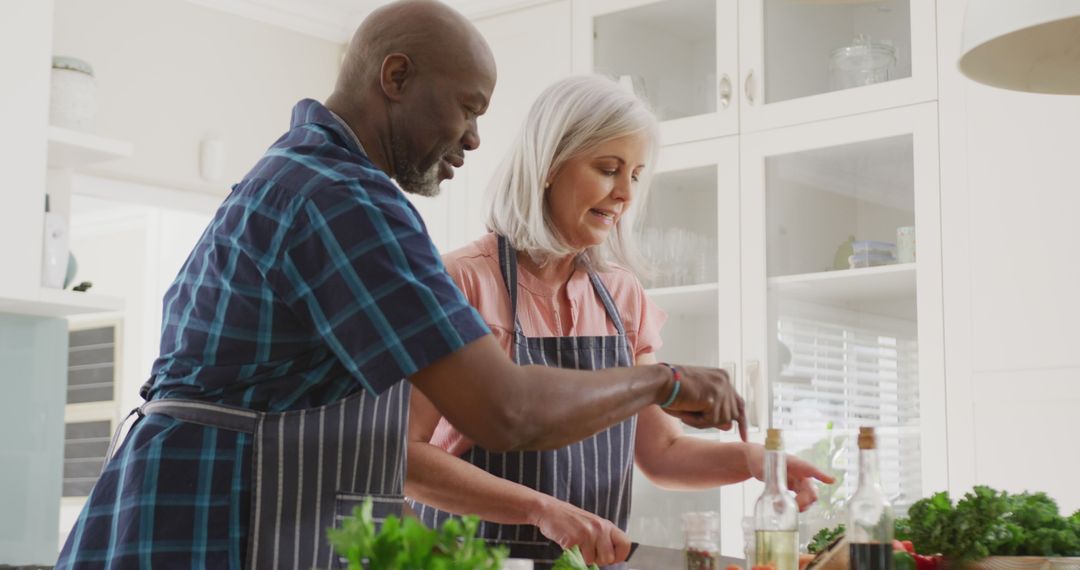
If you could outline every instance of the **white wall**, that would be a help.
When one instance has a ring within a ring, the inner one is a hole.
[[[56,0],[53,53],[74,56],[92,63],[96,75],[98,110],[96,123],[98,134],[133,142],[135,156],[99,167],[94,172],[171,187],[223,194],[247,172],[268,146],[287,130],[291,107],[303,97],[322,100],[331,93],[343,46],[177,0]],[[220,181],[206,182],[198,176],[199,141],[209,135],[223,139],[227,145],[224,175]]]
[[[0,185],[0,263],[5,269],[5,277],[0,284],[0,294],[27,297],[35,294],[40,284],[42,246],[38,237],[42,235],[46,156],[46,132],[42,127],[48,116],[49,36],[52,27],[53,9],[51,0],[17,0],[4,2],[0,24],[0,109],[0,167],[4,178]],[[9,247],[18,242],[22,247]]]
[[[1080,164],[1076,157],[1080,127],[1080,97],[1027,94],[994,89],[967,80],[956,71],[965,2],[938,2],[942,161],[942,189],[950,486],[955,495],[978,482],[1013,491],[1028,489],[1045,491],[1070,512],[1080,507],[1080,490],[1075,483],[1080,464],[1074,452],[1075,412],[1080,406],[1080,328],[1080,268],[1075,261],[1080,235],[1076,219],[1080,206]]]
[[[468,158],[468,206],[463,225],[457,219],[457,226],[464,231],[455,236],[460,244],[472,241],[484,233],[487,210],[486,190],[493,174],[509,148],[533,102],[541,91],[557,80],[571,74],[571,4],[569,0],[559,0],[517,11],[510,14],[482,19],[475,22],[493,50],[498,70],[498,80],[489,110],[480,120],[481,147]]]

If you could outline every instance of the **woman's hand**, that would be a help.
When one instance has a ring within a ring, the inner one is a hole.
[[[812,505],[817,499],[816,489],[813,480],[815,479],[826,484],[833,484],[836,480],[822,471],[812,464],[787,453],[786,457],[787,483],[788,488],[796,493],[796,500],[800,511],[804,511]],[[748,469],[753,476],[759,480],[764,480],[764,460],[765,450],[763,446],[755,444],[746,444],[745,452]]]
[[[566,549],[578,544],[587,564],[609,565],[624,561],[629,554],[630,548],[630,538],[610,521],[552,497],[545,496],[531,523],[538,528],[543,535]]]

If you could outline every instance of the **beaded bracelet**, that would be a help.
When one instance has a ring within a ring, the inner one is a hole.
[[[667,408],[674,403],[679,393],[681,386],[681,373],[673,366],[665,362],[660,362],[659,364],[666,366],[672,371],[674,383],[674,387],[670,395],[664,403],[659,406],[662,408]]]

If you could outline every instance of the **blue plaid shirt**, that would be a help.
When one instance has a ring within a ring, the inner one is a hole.
[[[490,331],[447,274],[416,210],[387,176],[370,162],[349,130],[318,102],[304,99],[294,107],[291,126],[224,201],[164,297],[161,354],[140,394],[146,399],[181,398],[217,402],[270,411],[310,408],[334,402],[362,388],[378,393]],[[161,564],[179,567],[241,567],[248,523],[251,436],[151,415],[137,422],[96,485],[61,554],[57,568],[137,567]]]
[[[194,398],[272,411],[314,407],[333,402],[361,386],[375,394],[487,332],[484,324],[448,276],[416,210],[395,185],[363,155],[351,133],[321,104],[307,99],[295,107],[291,131],[278,141],[224,202],[164,298],[161,354],[142,393],[145,398]]]

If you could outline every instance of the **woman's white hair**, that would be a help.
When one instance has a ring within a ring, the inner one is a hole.
[[[635,236],[638,213],[647,198],[651,169],[655,167],[658,152],[659,130],[657,119],[644,101],[609,78],[598,76],[576,76],[561,80],[545,89],[534,103],[512,147],[496,172],[489,187],[490,209],[487,224],[489,230],[504,235],[515,250],[526,252],[539,264],[580,252],[567,245],[553,225],[545,199],[545,185],[567,161],[589,151],[606,142],[629,135],[643,133],[649,139],[647,165],[634,189],[630,205],[604,243],[587,249],[579,260],[594,269],[607,271],[615,263],[638,273],[648,272],[647,264],[638,251]]]

